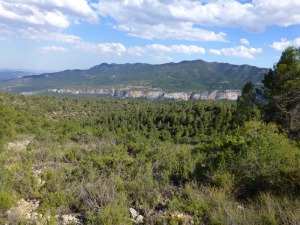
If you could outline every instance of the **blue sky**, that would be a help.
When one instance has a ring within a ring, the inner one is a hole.
[[[277,62],[283,50],[290,45],[300,47],[300,0],[208,0],[204,1],[188,0],[63,0],[0,0],[0,46],[1,50],[0,68],[21,69],[32,69],[54,71],[69,69],[86,69],[104,62],[109,63],[134,63],[139,62],[157,64],[187,60],[202,59],[207,61],[226,62],[234,64],[246,64],[270,68]]]

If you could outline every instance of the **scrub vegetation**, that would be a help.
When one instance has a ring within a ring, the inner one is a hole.
[[[246,84],[237,103],[212,101],[166,102],[157,102],[130,100],[57,98],[48,96],[26,96],[0,93],[0,224],[38,224],[38,220],[31,221],[21,216],[9,216],[7,212],[21,199],[34,200],[40,203],[36,210],[44,218],[40,218],[42,224],[59,224],[59,216],[68,213],[76,213],[82,224],[220,224],[300,224],[300,154],[298,117],[299,113],[299,100],[290,104],[278,103],[271,80],[277,77],[282,64],[278,63],[274,68],[273,73],[265,76],[264,89],[256,90],[251,83]],[[293,93],[299,91],[299,50],[290,47],[282,54],[292,54],[298,60],[298,64],[288,74],[295,72],[293,77],[297,82],[287,82],[285,92],[292,90],[290,97],[294,97]],[[282,112],[279,116],[285,119],[274,118],[269,114],[271,106],[275,114],[285,105],[292,114]],[[130,212],[132,207],[144,218],[140,221],[135,220]]]

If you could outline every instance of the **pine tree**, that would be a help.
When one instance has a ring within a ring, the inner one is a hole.
[[[238,124],[241,124],[245,122],[253,119],[258,116],[258,112],[255,106],[255,101],[256,97],[255,90],[255,85],[250,81],[251,82],[247,82],[243,88],[242,91],[241,95],[238,97],[237,102],[237,120]]]
[[[265,120],[270,121],[276,122],[278,124],[294,138],[300,140],[300,49],[293,47],[289,47],[283,52],[281,57],[277,64],[274,65],[273,70],[269,70],[265,75],[263,82],[264,88],[263,86],[264,93],[268,100],[268,102],[264,109],[264,116]]]

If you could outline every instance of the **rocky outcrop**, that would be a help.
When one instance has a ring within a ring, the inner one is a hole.
[[[50,224],[51,218],[51,217],[49,213],[45,215],[38,213],[37,210],[40,204],[40,201],[33,199],[29,200],[22,199],[18,200],[15,206],[6,212],[6,216],[10,222],[5,224],[5,225],[14,224],[34,224],[39,225]],[[55,221],[62,225],[82,225],[82,223],[80,219],[81,215],[77,213],[70,213],[68,214],[64,214],[60,216],[59,215],[55,215],[54,220],[51,222]]]
[[[134,223],[135,224],[142,224],[144,221],[144,216],[140,215],[134,208],[129,208],[130,216],[131,214],[131,219]]]
[[[171,93],[165,93],[163,96],[163,98],[169,99],[184,100],[189,100],[191,95],[189,93],[183,92],[175,92]]]
[[[39,207],[40,203],[38,200],[30,200],[20,199],[13,208],[12,208],[6,212],[9,221],[13,221],[15,219],[13,218],[18,218],[22,221],[25,221],[29,223],[34,221],[37,224],[43,224],[39,222],[38,221],[42,220],[43,215],[36,212],[36,209]]]
[[[76,94],[74,95],[85,94],[98,95],[109,96],[119,98],[142,98],[154,100],[155,99],[163,99],[186,100],[237,100],[238,96],[241,94],[241,90],[220,90],[208,91],[189,93],[191,92],[176,92],[168,93],[161,91],[151,91],[129,90],[118,90],[111,88],[113,89],[95,89],[91,90],[91,89],[87,90],[69,89],[50,89],[47,91],[60,94]]]
[[[82,215],[78,214],[65,214],[61,216],[61,223],[59,224],[64,225],[80,225],[82,224],[79,218]]]
[[[227,90],[221,91],[215,90],[213,91],[208,91],[197,93],[192,94],[190,97],[190,99],[195,100],[237,100],[238,96],[242,93],[238,90]]]
[[[164,96],[164,92],[160,91],[149,91],[144,93],[144,97],[148,99],[155,99],[162,98]]]

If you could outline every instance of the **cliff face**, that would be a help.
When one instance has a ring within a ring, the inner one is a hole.
[[[104,89],[92,89],[88,90],[68,89],[49,89],[48,92],[63,94],[63,93],[70,94],[90,94],[97,95],[110,96],[118,98],[144,98],[153,100],[156,99],[163,99],[186,100],[237,100],[238,96],[241,94],[241,90],[229,90],[219,91],[219,90],[199,92],[195,93],[182,92],[178,92],[166,93],[162,91],[144,91],[126,90]],[[22,93],[25,94],[27,93]]]

